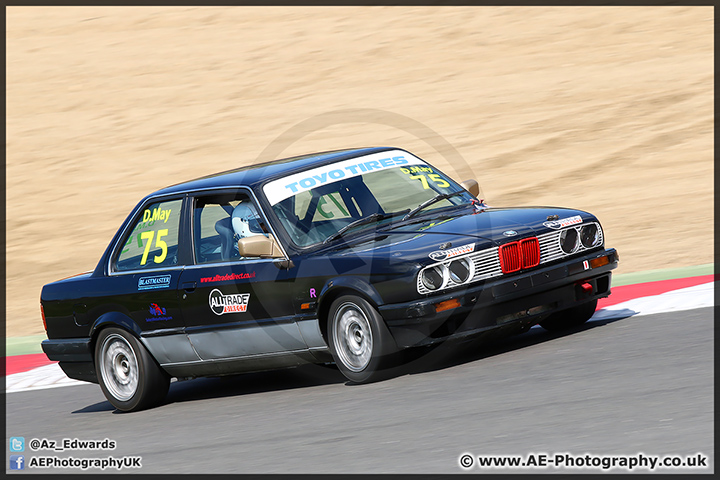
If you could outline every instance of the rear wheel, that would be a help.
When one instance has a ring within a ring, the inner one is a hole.
[[[546,319],[540,322],[540,326],[549,331],[556,331],[580,325],[584,323],[591,318],[595,311],[597,306],[597,299],[590,302],[565,310],[552,314]]]
[[[391,369],[398,361],[397,357],[398,349],[383,320],[375,308],[368,302],[360,297],[352,295],[341,296],[333,302],[330,308],[327,329],[330,349],[337,366],[346,378],[355,383],[367,383],[391,376]]]
[[[169,388],[170,378],[168,374],[162,370],[142,344],[135,337],[124,330],[117,328],[107,328],[102,331],[97,339],[95,353],[95,362],[99,383],[104,394],[110,403],[120,411],[135,411],[154,406],[160,403],[165,397]]]

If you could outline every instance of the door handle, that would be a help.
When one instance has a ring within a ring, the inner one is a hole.
[[[185,282],[182,284],[182,288],[188,293],[192,293],[196,288],[196,282],[192,281],[193,282]]]

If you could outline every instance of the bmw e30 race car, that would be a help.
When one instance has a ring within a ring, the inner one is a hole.
[[[49,360],[56,360],[70,378],[99,383],[110,404],[125,412],[158,405],[167,393],[171,377],[190,378],[296,366],[305,363],[334,363],[351,382],[369,382],[382,378],[404,349],[494,333],[519,333],[537,324],[552,330],[583,323],[592,316],[599,298],[610,295],[611,272],[618,264],[617,251],[605,248],[600,221],[587,212],[562,208],[490,208],[477,198],[478,186],[474,179],[458,184],[436,168],[402,148],[367,148],[320,153],[244,167],[164,188],[142,199],[120,227],[93,271],[44,285],[40,303],[48,338],[41,345]]]

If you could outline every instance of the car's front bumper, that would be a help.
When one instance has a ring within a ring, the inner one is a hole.
[[[549,314],[610,295],[610,271],[618,266],[618,255],[615,249],[607,249],[544,267],[483,282],[476,285],[456,289],[451,292],[432,296],[410,302],[380,306],[380,311],[399,347],[421,346],[451,339],[481,334],[498,328],[509,329],[513,326],[520,330],[538,323]],[[595,268],[590,268],[590,262],[606,256],[607,263]],[[458,306],[442,311],[444,301]]]

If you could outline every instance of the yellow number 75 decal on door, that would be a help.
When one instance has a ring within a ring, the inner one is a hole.
[[[168,248],[167,243],[160,238],[168,234],[168,229],[162,229],[157,231],[157,236],[155,239],[155,247],[161,249],[161,254],[154,257],[154,263],[161,263],[166,259]],[[155,232],[153,231],[142,232],[140,236],[142,240],[146,240],[145,247],[140,264],[145,265],[146,264],[152,242]]]

